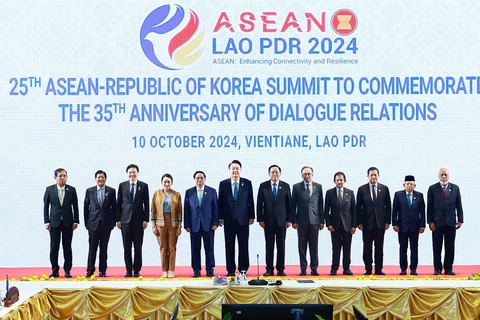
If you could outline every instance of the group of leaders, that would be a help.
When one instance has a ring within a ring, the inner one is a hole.
[[[346,177],[342,171],[334,174],[335,187],[327,190],[324,198],[322,185],[313,181],[314,171],[312,167],[306,166],[301,169],[302,181],[292,186],[281,180],[281,167],[272,164],[268,169],[270,179],[259,185],[256,205],[257,221],[264,231],[266,251],[264,276],[285,276],[285,248],[286,230],[291,226],[297,231],[300,275],[307,275],[307,246],[309,253],[310,275],[318,275],[318,234],[325,226],[330,231],[333,251],[330,275],[336,275],[339,268],[341,253],[343,249],[343,274],[351,276],[350,263],[352,237],[357,228],[362,231],[365,274],[383,275],[383,252],[385,231],[393,224],[394,231],[398,232],[400,275],[406,275],[408,266],[411,275],[417,275],[419,234],[423,233],[427,223],[432,233],[434,274],[455,275],[453,268],[456,230],[463,224],[463,212],[459,187],[449,181],[450,175],[448,168],[441,167],[438,174],[439,181],[429,187],[426,202],[422,193],[415,191],[415,178],[408,174],[404,180],[404,189],[395,193],[392,206],[389,188],[378,182],[380,174],[376,167],[370,167],[367,171],[368,182],[358,188],[356,198],[353,191],[345,187]],[[183,206],[180,193],[172,189],[173,177],[169,174],[164,174],[161,181],[163,187],[155,192],[150,204],[148,184],[138,180],[139,168],[133,163],[126,168],[128,180],[119,184],[117,197],[115,189],[106,185],[107,174],[99,169],[95,174],[96,185],[86,190],[84,204],[84,222],[89,234],[89,248],[86,275],[91,277],[95,271],[96,254],[99,248],[99,277],[106,277],[108,244],[111,231],[115,226],[121,230],[126,271],[125,277],[140,276],[142,265],[142,247],[145,230],[151,220],[152,230],[159,243],[163,277],[174,277],[177,240],[183,228],[190,234],[192,277],[201,277],[201,246],[203,240],[206,276],[214,276],[214,234],[217,227],[223,227],[225,236],[226,274],[231,277],[237,272],[247,272],[249,268],[249,231],[255,219],[254,197],[251,181],[241,176],[242,168],[240,161],[234,160],[228,165],[231,177],[220,182],[218,190],[206,185],[206,173],[198,170],[193,175],[195,186],[185,192]],[[60,168],[54,171],[55,184],[46,188],[44,199],[44,224],[50,235],[50,258],[52,269],[51,277],[59,277],[58,255],[61,242],[63,248],[65,277],[70,278],[72,265],[72,236],[79,223],[78,199],[75,188],[67,184],[67,170]],[[410,266],[406,256],[410,245]],[[238,255],[236,259],[236,242],[238,246]],[[443,263],[441,256],[445,245]]]

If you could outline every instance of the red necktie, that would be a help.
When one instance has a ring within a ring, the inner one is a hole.
[[[443,186],[444,199],[445,198],[447,197],[447,193],[446,186]]]

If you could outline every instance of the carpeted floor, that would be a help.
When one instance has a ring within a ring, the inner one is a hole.
[[[338,278],[355,278],[364,274],[364,266],[352,266],[351,269],[354,275],[348,276],[342,274],[343,269],[339,268],[337,276],[330,276],[330,266],[322,266],[318,269],[320,276],[314,276],[310,275],[310,270],[307,270],[307,276],[299,276],[299,267],[292,265],[286,267],[285,271],[288,278],[329,278],[333,279]],[[19,281],[22,277],[31,277],[36,276],[40,278],[45,274],[50,276],[51,270],[49,267],[41,267],[33,268],[24,267],[20,268],[0,268],[0,280],[5,280],[6,276],[10,279],[14,278]],[[454,267],[455,276],[442,275],[442,277],[449,278],[462,278],[469,277],[474,273],[480,273],[480,265],[459,265]],[[116,266],[107,268],[107,278],[100,278],[97,280],[118,280],[124,278],[125,268]],[[142,268],[141,275],[145,278],[157,278],[161,276],[162,271],[160,266],[147,266]],[[378,278],[407,277],[409,276],[399,276],[400,271],[398,266],[387,266],[382,270],[387,274],[384,276],[375,276]],[[183,266],[175,268],[175,278],[192,278],[192,268]],[[433,277],[433,266],[420,266],[417,270],[418,276],[423,278],[427,276]],[[75,267],[71,270],[73,277],[70,279],[76,280],[77,276],[85,276],[86,272],[86,267]],[[226,276],[226,270],[224,266],[219,266],[215,268],[215,275]],[[247,275],[250,278],[257,278],[257,267],[252,265]],[[259,270],[260,277],[265,271],[265,267],[260,265]],[[60,269],[60,278],[65,281],[63,269]],[[206,278],[205,270],[202,270],[202,277]],[[98,276],[98,269],[95,274]],[[278,277],[275,274],[274,278]]]

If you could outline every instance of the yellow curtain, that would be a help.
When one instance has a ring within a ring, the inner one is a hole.
[[[118,320],[122,319],[169,320],[177,302],[180,306],[177,319],[221,319],[221,307],[222,303],[273,304],[334,304],[334,320],[355,320],[351,306],[355,305],[371,319],[393,320],[398,319],[409,319],[413,320],[426,319],[436,320],[443,319],[459,319],[463,320],[480,319],[480,288],[401,288],[367,287],[360,288],[340,287],[297,288],[291,287],[249,287],[239,286],[217,287],[189,287],[169,288],[144,286],[146,287],[126,288],[93,287],[86,289],[45,289],[12,310],[2,318],[6,320],[37,319],[101,319]]]

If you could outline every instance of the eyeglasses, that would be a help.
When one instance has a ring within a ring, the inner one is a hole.
[[[303,173],[302,176],[313,176],[313,173]]]

